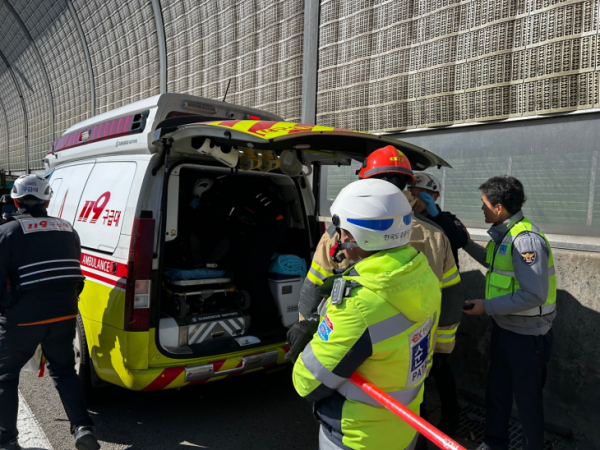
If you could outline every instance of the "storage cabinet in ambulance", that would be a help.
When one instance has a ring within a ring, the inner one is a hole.
[[[79,375],[88,387],[109,383],[135,390],[160,390],[213,381],[285,363],[287,327],[296,320],[299,292],[319,236],[317,212],[318,183],[310,183],[311,177],[317,181],[321,167],[330,164],[349,165],[352,159],[360,161],[374,149],[391,144],[403,151],[417,169],[448,163],[422,148],[389,138],[319,126],[289,123],[267,112],[180,94],[164,94],[121,108],[72,126],[53,146],[46,158],[53,195],[49,213],[72,222],[82,241],[81,266],[87,281],[80,298],[76,350]]]

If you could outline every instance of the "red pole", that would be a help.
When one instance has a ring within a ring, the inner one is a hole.
[[[440,431],[391,397],[384,392],[367,381],[361,376],[355,372],[351,376],[350,381],[361,389],[389,410],[395,414],[428,439],[440,448],[451,450],[467,450]]]

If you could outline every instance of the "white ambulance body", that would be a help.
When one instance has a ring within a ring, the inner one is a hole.
[[[311,125],[286,123],[274,114],[217,101],[178,94],[162,94],[100,115],[70,127],[55,143],[45,159],[53,194],[48,214],[70,221],[80,236],[82,247],[81,265],[87,281],[80,302],[76,345],[79,375],[88,387],[109,383],[136,390],[160,390],[201,383],[285,363],[286,329],[296,318],[299,293],[304,274],[268,274],[269,267],[254,267],[247,254],[266,250],[298,257],[310,265],[311,251],[319,240],[315,195],[306,175],[313,167],[316,177],[324,164],[349,164],[352,159],[361,160],[374,149],[391,144],[403,151],[416,168],[424,169],[433,165],[448,165],[441,158],[416,146],[388,138]],[[253,209],[238,203],[252,198],[254,194],[266,195],[278,205],[276,217],[253,217],[260,226],[251,227],[236,211]],[[198,180],[209,180],[219,197],[205,205],[191,194]],[[226,252],[224,268],[209,261],[197,271],[197,256]],[[261,234],[260,228],[270,220],[281,238],[275,243]],[[266,324],[260,320],[265,311],[276,319]],[[217,246],[219,239],[230,244]],[[272,255],[258,255],[260,261]]]

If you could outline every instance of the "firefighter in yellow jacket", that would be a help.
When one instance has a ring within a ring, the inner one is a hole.
[[[433,372],[445,362],[447,356],[454,350],[457,329],[461,320],[464,298],[460,276],[452,251],[451,244],[441,227],[419,214],[414,212],[409,240],[409,244],[424,254],[438,279],[442,295],[442,305],[436,342]],[[316,249],[310,269],[301,290],[299,308],[300,321],[292,327],[288,333],[288,340],[292,346],[288,358],[295,359],[311,338],[318,324],[317,307],[321,299],[318,290],[326,278],[332,275],[334,271],[348,267],[348,261],[335,256],[336,248],[339,238],[335,227],[331,226],[323,235]],[[406,156],[392,146],[387,146],[373,152],[365,161],[359,175],[365,179],[373,178],[382,179],[393,184],[401,190],[415,181],[410,164]],[[459,407],[454,377],[451,371],[445,370],[438,373],[435,379],[442,406],[442,417],[438,427],[449,434],[453,433],[458,425]],[[402,192],[408,199],[414,211],[416,201],[407,190]],[[423,407],[423,417],[427,418]]]
[[[341,191],[331,208],[333,224],[338,228],[340,239],[338,248],[352,264],[339,275],[328,278],[322,286],[321,294],[328,298],[319,305],[320,322],[317,332],[296,361],[293,376],[294,386],[300,395],[315,403],[315,415],[321,424],[320,449],[398,449],[415,448],[417,432],[348,381],[355,371],[418,414],[423,395],[423,384],[432,359],[441,301],[438,279],[430,268],[426,257],[408,245],[412,216],[410,204],[394,184],[375,179],[353,182]]]

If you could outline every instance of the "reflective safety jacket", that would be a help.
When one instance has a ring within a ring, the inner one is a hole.
[[[323,301],[319,307],[320,321],[319,329],[295,364],[293,376],[294,386],[299,394],[315,404],[315,415],[328,432],[328,437],[342,448],[359,449],[405,449],[411,442],[417,432],[350,382],[349,378],[355,371],[417,414],[422,401],[424,380],[432,360],[434,341],[440,312],[441,296],[438,280],[430,268],[425,256],[409,245],[380,252],[356,263],[341,275],[350,283],[341,304],[332,304],[330,299]]]
[[[514,293],[519,290],[521,286],[515,272],[513,259],[515,250],[513,245],[516,238],[524,233],[531,233],[536,234],[544,239],[549,253],[548,258],[548,269],[547,273],[548,281],[548,291],[545,303],[543,305],[519,311],[515,311],[510,314],[514,316],[537,317],[547,316],[554,313],[556,309],[556,278],[552,251],[548,241],[540,230],[525,217],[524,217],[510,228],[501,243],[497,244],[493,240],[488,243],[486,261],[489,266],[486,276],[486,300]],[[536,263],[536,259],[541,257],[533,250],[521,252],[517,250],[519,258],[528,266],[532,266]]]
[[[455,346],[456,333],[462,316],[462,307],[464,303],[464,296],[459,272],[453,256],[450,242],[440,227],[429,220],[418,214],[414,214],[409,240],[409,244],[425,255],[431,267],[439,282],[439,286],[442,291],[442,309],[439,322],[438,334],[435,349],[435,353],[451,353]],[[337,242],[339,237],[332,225],[322,236],[314,255],[309,272],[301,290],[299,308],[300,320],[305,320],[316,313],[317,308],[322,298],[318,293],[318,289],[326,278],[333,275],[334,270],[348,268],[348,261],[344,260],[339,264],[331,259],[330,250]]]

